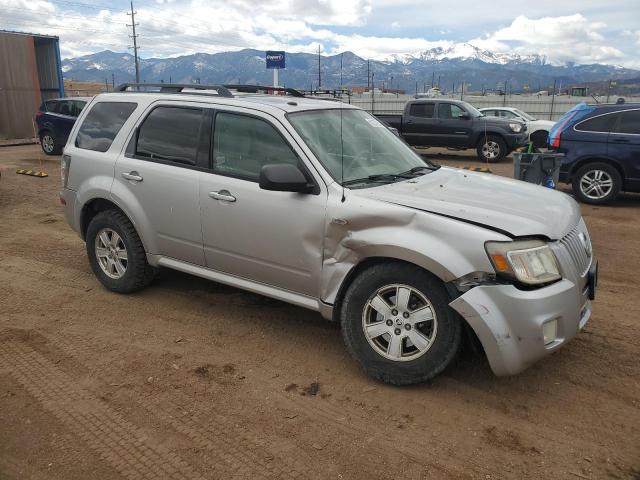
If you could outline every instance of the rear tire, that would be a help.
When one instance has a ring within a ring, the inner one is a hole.
[[[459,349],[462,329],[459,317],[448,305],[449,301],[444,285],[438,278],[416,266],[399,262],[392,262],[373,266],[360,273],[349,287],[343,300],[341,312],[341,322],[343,337],[349,351],[353,357],[371,377],[396,386],[424,382],[441,373],[454,359]]]
[[[477,144],[477,154],[479,159],[484,162],[493,163],[497,163],[507,156],[507,147],[505,142],[500,136],[494,135],[489,135],[485,138],[483,135]]]
[[[40,144],[43,151],[46,155],[58,155],[61,153],[62,149],[57,140],[54,134],[49,131],[43,131],[40,135]]]
[[[122,212],[115,210],[101,211],[91,220],[87,229],[86,240],[86,249],[93,272],[104,286],[110,290],[120,293],[131,293],[146,287],[154,278],[155,270],[147,263],[145,250],[135,229],[130,221]]]
[[[593,162],[583,166],[573,175],[572,182],[572,188],[577,198],[582,202],[597,205],[604,204],[612,201],[619,195],[622,185],[622,177],[616,168],[604,162]]]

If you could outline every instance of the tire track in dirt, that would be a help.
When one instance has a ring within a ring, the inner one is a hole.
[[[213,402],[201,402],[194,410],[194,398],[179,390],[173,389],[169,391],[154,391],[152,395],[145,396],[143,402],[136,396],[128,396],[129,400],[135,402],[158,420],[185,436],[197,447],[207,451],[211,459],[208,466],[212,468],[215,478],[290,479],[316,477],[308,468],[308,464],[303,462],[304,456],[299,453],[283,457],[275,452],[269,453],[269,443],[250,431],[244,430],[234,423],[233,418],[220,411]],[[106,385],[115,385],[122,379],[123,371],[108,357],[100,356],[101,362],[94,361],[98,346],[91,343],[83,336],[67,335],[61,336],[49,335],[41,338],[55,348],[71,356],[73,360],[91,372],[91,376]],[[110,349],[114,360],[117,356],[117,345]],[[233,432],[232,439],[228,434]]]
[[[133,424],[85,390],[78,387],[73,380],[38,352],[19,341],[5,340],[0,343],[0,360],[13,366],[12,377],[40,402],[44,408],[64,424],[102,458],[125,477],[133,480],[144,479],[172,478],[182,480],[195,480],[204,478],[189,465],[176,455],[167,451],[163,447],[147,442],[148,437]]]

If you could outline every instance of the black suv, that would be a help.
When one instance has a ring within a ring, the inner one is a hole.
[[[61,153],[73,126],[77,118],[82,110],[91,99],[91,97],[76,97],[72,98],[64,98],[47,100],[41,105],[39,110],[36,114],[35,119],[38,129],[38,135],[42,149],[46,155],[55,155]]]
[[[560,182],[571,183],[575,194],[582,202],[593,204],[601,204],[609,202],[616,198],[620,191],[640,192],[640,104],[609,104],[589,105],[583,103],[576,106],[565,114],[550,131],[549,138],[550,147],[565,155],[561,167]]]

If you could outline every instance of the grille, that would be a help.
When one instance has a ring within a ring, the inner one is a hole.
[[[591,264],[593,254],[589,235],[583,220],[581,219],[580,223],[568,234],[563,238],[560,241],[567,251],[577,271],[581,277],[586,274]]]

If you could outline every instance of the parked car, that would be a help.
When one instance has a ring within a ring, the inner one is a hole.
[[[529,137],[529,141],[537,148],[545,148],[547,144],[548,133],[555,122],[547,120],[540,120],[525,112],[516,108],[508,107],[487,107],[478,110],[487,116],[492,116],[509,120],[518,120],[525,123]]]
[[[565,155],[560,170],[560,181],[571,184],[575,195],[583,202],[593,204],[602,204],[613,201],[621,191],[640,192],[640,104],[609,104],[589,105],[583,103],[576,106],[564,115],[550,132],[549,143],[552,149]]]
[[[35,121],[37,126],[41,147],[44,153],[48,155],[59,155],[67,141],[70,132],[78,116],[87,103],[91,100],[91,97],[75,97],[73,98],[61,98],[48,100],[43,102],[35,116]]]
[[[485,116],[473,106],[466,102],[448,99],[437,99],[429,100],[419,99],[407,102],[403,115],[378,114],[377,117],[392,127],[396,128],[409,145],[421,147],[433,146],[460,149],[476,148],[479,159],[486,162],[499,162],[513,150],[527,143],[526,126],[521,120],[508,120]]]
[[[187,86],[161,85],[162,92],[125,91],[98,95],[81,114],[63,152],[61,201],[67,221],[85,242],[91,269],[106,288],[125,294],[150,284],[158,267],[166,267],[241,288],[320,312],[325,318],[339,322],[349,351],[372,377],[394,384],[422,382],[442,372],[456,356],[463,338],[477,336],[496,375],[515,374],[569,342],[588,322],[595,292],[597,264],[578,204],[564,193],[497,176],[440,167],[424,160],[373,116],[351,105],[293,96],[234,93],[224,87],[198,85],[196,94]]]

